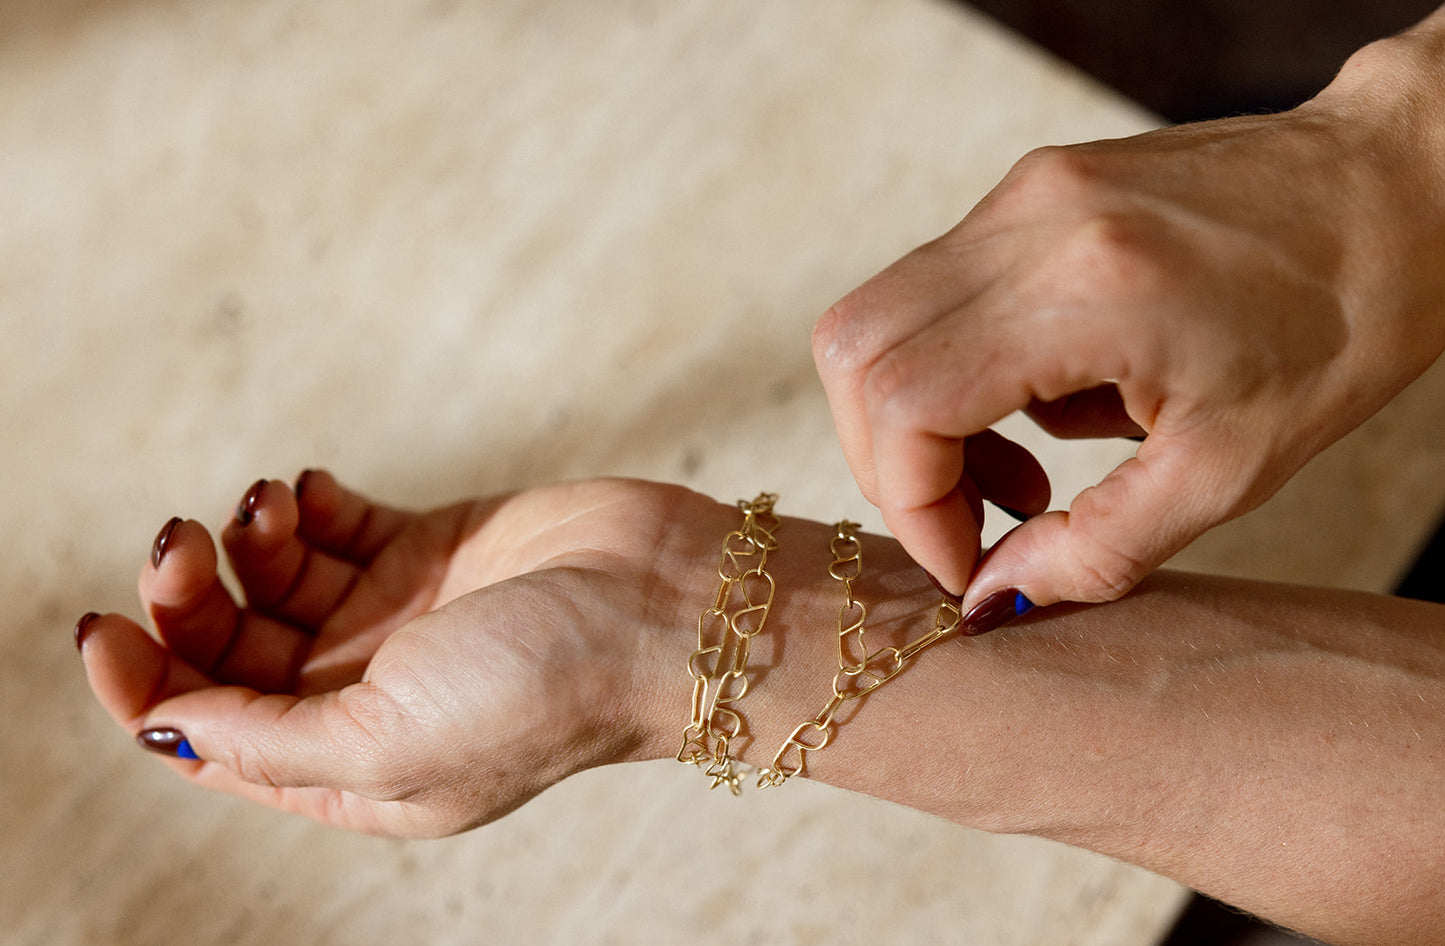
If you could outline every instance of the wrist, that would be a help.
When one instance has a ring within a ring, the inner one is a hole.
[[[869,696],[843,704],[831,721],[827,747],[809,751],[800,776],[928,809],[976,825],[1013,824],[1005,816],[1009,795],[1001,790],[1009,765],[975,773],[968,786],[949,791],[946,798],[932,798],[933,770],[943,758],[919,759],[916,748],[949,746],[950,755],[974,735],[998,749],[987,725],[969,724],[961,735],[957,720],[983,720],[989,712],[956,677],[956,649],[987,644],[948,639],[910,659],[904,670]],[[842,583],[831,576],[833,525],[783,517],[766,564],[776,588],[764,630],[751,639],[746,694],[734,704],[743,721],[740,733],[729,741],[729,757],[758,770],[769,768],[796,728],[818,717],[831,700],[839,662],[840,612],[846,600]],[[646,639],[639,642],[630,704],[647,735],[630,759],[676,758],[690,720],[693,685],[688,662],[698,648],[698,616],[716,600],[719,583],[718,564],[724,538],[743,521],[737,507],[716,504],[675,525],[653,582],[661,591],[648,596],[658,607]],[[863,535],[861,576],[855,583],[856,599],[867,607],[865,647],[869,653],[914,642],[932,631],[941,599],[931,581],[892,538]],[[967,707],[958,716],[934,715],[925,708],[938,706]],[[794,751],[783,760],[788,769],[797,758]],[[810,730],[805,741],[815,743],[818,736]]]
[[[1353,54],[1327,88],[1293,113],[1322,137],[1335,168],[1327,171],[1332,204],[1339,209],[1341,254],[1336,266],[1343,302],[1376,324],[1394,325],[1394,332],[1381,332],[1375,350],[1360,355],[1423,370],[1445,349],[1445,275],[1438,263],[1445,251],[1445,15],[1436,13],[1409,31],[1372,43]]]
[[[1441,111],[1441,93],[1445,91],[1445,7],[1409,29],[1370,43],[1353,53],[1317,100],[1345,99],[1366,102],[1378,111],[1403,115],[1412,112],[1419,117],[1428,117],[1428,113]]]
[[[691,720],[693,684],[690,661],[699,647],[699,618],[717,599],[724,541],[744,523],[739,507],[688,494],[689,501],[674,506],[646,578],[646,628],[635,637],[628,705],[633,722],[645,735],[630,758],[634,760],[676,758]],[[775,589],[762,631],[751,638],[745,696],[735,704],[744,722],[740,736],[729,741],[731,758],[748,766],[765,766],[786,732],[817,708],[803,710],[813,695],[802,690],[799,680],[813,670],[820,677],[827,668],[837,636],[822,625],[837,609],[826,602],[829,528],[820,523],[780,516],[776,533],[777,545],[767,556],[766,569]],[[707,629],[709,638],[717,629],[716,623]],[[698,662],[709,667],[715,658]]]

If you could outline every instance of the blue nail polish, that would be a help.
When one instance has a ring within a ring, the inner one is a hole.
[[[198,756],[183,733],[172,727],[146,729],[137,735],[136,740],[143,748],[156,753],[184,759],[199,760]]]
[[[991,632],[1033,609],[1034,605],[1025,595],[1015,589],[1006,589],[992,593],[962,617],[961,632],[967,636],[975,636]]]

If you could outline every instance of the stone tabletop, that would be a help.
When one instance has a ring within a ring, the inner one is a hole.
[[[352,836],[187,786],[134,747],[89,698],[69,633],[76,616],[92,608],[139,614],[133,580],[158,526],[177,512],[219,525],[250,481],[323,465],[377,497],[418,505],[567,477],[624,474],[679,481],[726,499],[776,489],[787,513],[881,525],[851,484],[807,347],[811,323],[835,298],[909,248],[950,226],[1030,147],[1142,131],[1153,119],[957,5],[921,0],[618,0],[402,0],[368,5],[338,0],[21,0],[0,5],[0,434],[4,448],[0,567],[0,937],[6,944],[79,944],[857,942],[1147,946],[1170,924],[1184,894],[1168,880],[1034,838],[994,837],[811,783],[737,799],[705,791],[693,772],[670,762],[604,769],[573,778],[495,825],[445,841],[399,842]],[[1430,377],[1376,423],[1317,463],[1284,497],[1192,551],[1192,566],[1385,588],[1445,497],[1431,421],[1442,383]],[[1011,421],[1053,469],[1063,498],[1127,454],[1127,444],[1057,446]]]

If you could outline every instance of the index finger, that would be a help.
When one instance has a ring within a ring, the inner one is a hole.
[[[864,496],[877,506],[878,498],[866,388],[875,365],[902,343],[972,298],[986,283],[988,262],[975,246],[961,244],[953,233],[918,247],[838,301],[817,322],[812,333],[812,349],[819,377],[823,384],[844,456]]]

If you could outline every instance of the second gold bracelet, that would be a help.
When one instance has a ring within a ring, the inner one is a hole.
[[[828,746],[835,731],[834,716],[845,703],[866,695],[894,678],[914,656],[959,628],[961,618],[956,601],[945,596],[935,610],[933,627],[926,633],[902,647],[887,646],[869,653],[866,636],[867,607],[855,596],[854,584],[862,574],[862,547],[857,534],[858,524],[845,520],[836,524],[830,547],[833,557],[828,574],[841,584],[845,596],[837,618],[838,668],[832,680],[832,696],[815,716],[795,727],[767,767],[758,774],[758,787],[780,786],[793,776],[805,771],[807,754]]]

